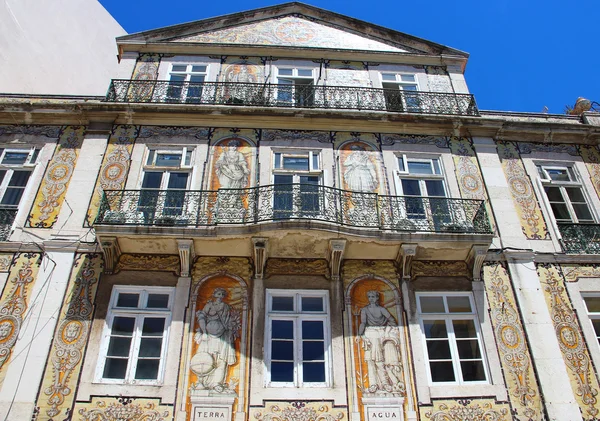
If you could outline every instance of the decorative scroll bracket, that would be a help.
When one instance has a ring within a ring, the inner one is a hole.
[[[113,274],[116,268],[118,262],[121,255],[121,251],[116,237],[109,237],[102,240],[100,244],[104,255],[104,272],[107,274]]]
[[[337,282],[340,278],[341,272],[341,266],[346,245],[346,239],[334,239],[329,241],[329,247],[327,259],[328,259],[329,263],[331,279]]]
[[[488,245],[473,245],[469,253],[467,260],[469,264],[473,269],[473,281],[481,281],[481,276],[482,266],[487,254],[487,251],[489,247]]]
[[[191,264],[195,258],[194,244],[193,240],[189,239],[177,239],[178,250],[180,259],[180,277],[190,277],[190,272]]]
[[[262,279],[264,276],[264,271],[266,266],[267,254],[268,238],[256,237],[258,238],[252,238],[253,247],[254,261],[255,277]]]
[[[413,258],[415,257],[418,245],[416,244],[406,243],[401,245],[399,251],[397,259],[398,263],[402,262],[402,278],[405,279],[410,280],[411,276],[411,267]]]

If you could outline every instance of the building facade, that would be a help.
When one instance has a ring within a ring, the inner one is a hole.
[[[596,112],[575,116],[480,111],[463,77],[468,53],[296,2],[117,38],[120,66],[104,98],[44,98],[0,97],[0,208],[3,224],[0,260],[0,412],[5,420],[349,421],[456,420],[591,420],[599,418],[600,308],[600,148],[600,118]]]

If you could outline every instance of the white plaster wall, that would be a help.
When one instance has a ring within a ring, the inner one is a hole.
[[[0,73],[0,92],[9,93],[43,94],[104,95],[108,87],[109,79],[116,74],[118,65],[115,37],[127,34],[97,0],[4,0],[0,5]]]
[[[7,421],[19,421],[31,419],[34,407],[34,403],[38,393],[38,386],[41,381],[58,317],[68,282],[74,255],[73,251],[61,251],[57,249],[44,255],[36,281],[30,293],[30,300],[18,339],[13,349],[12,357],[7,364],[5,379],[0,390],[0,419]]]

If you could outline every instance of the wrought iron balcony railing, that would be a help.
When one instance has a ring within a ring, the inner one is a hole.
[[[13,223],[15,219],[17,213],[17,209],[15,207],[14,209],[0,208],[0,241],[8,241],[11,233]]]
[[[286,107],[369,110],[405,113],[422,113],[478,116],[479,112],[473,95],[437,92],[404,91],[397,89],[381,89],[365,87],[308,85],[270,84],[230,82],[189,82],[154,80],[112,80],[106,96],[106,102],[149,103],[173,103],[275,107]]]
[[[410,196],[384,196],[372,193],[346,191],[330,187],[308,184],[279,184],[243,189],[221,189],[217,191],[191,191],[175,190],[167,191],[145,190],[105,191],[95,225],[189,226],[193,227],[236,224],[255,224],[269,221],[310,220],[354,227],[382,230],[488,234],[491,230],[483,201],[465,199],[433,198]]]
[[[569,254],[600,254],[600,224],[559,224],[558,227],[561,234],[564,251]]]

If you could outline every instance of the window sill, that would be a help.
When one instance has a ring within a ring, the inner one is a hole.
[[[470,385],[451,385],[429,386],[429,394],[431,399],[464,397],[483,396],[492,396],[497,398],[505,394],[504,386],[491,384],[474,384]]]

